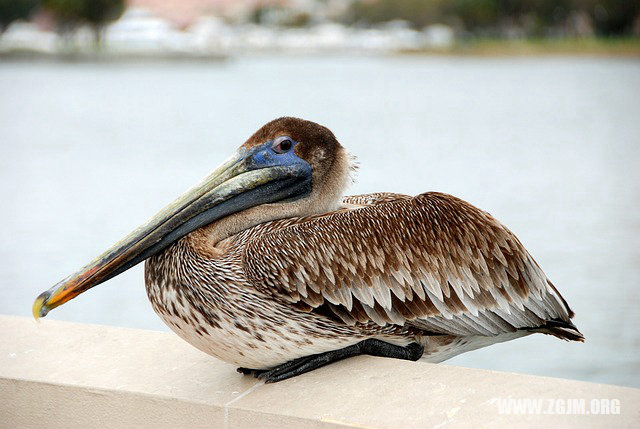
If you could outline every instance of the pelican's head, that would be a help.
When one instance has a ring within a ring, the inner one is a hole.
[[[82,269],[66,278],[38,296],[33,307],[34,318],[43,317],[51,310],[89,289],[119,274],[165,249],[187,234],[218,221],[225,225],[224,230],[227,235],[269,220],[322,213],[336,208],[349,179],[350,164],[348,155],[330,130],[316,123],[296,118],[284,117],[267,123],[249,138],[230,159],[225,162],[199,184],[187,192]]]
[[[321,213],[335,209],[339,203],[349,180],[349,173],[353,168],[348,154],[328,128],[313,122],[291,117],[283,117],[267,123],[251,136],[239,149],[241,154],[252,163],[251,168],[258,169],[268,167],[272,164],[298,168],[304,177],[306,188],[288,199],[269,201],[270,207],[261,207],[262,210],[273,208],[286,207],[287,216],[276,216],[281,217],[300,216]],[[291,204],[295,198],[298,204]]]

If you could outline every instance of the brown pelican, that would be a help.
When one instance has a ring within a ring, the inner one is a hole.
[[[286,117],[267,123],[248,139],[232,157],[199,184],[89,264],[38,296],[33,308],[36,319],[83,292],[144,261],[146,289],[154,310],[173,331],[196,348],[239,367],[239,371],[274,383],[350,356],[363,354],[411,360],[439,362],[466,351],[535,333],[549,334],[565,340],[580,341],[585,339],[571,321],[573,311],[513,233],[489,214],[451,195],[431,192],[416,196],[387,193],[342,197],[353,168],[351,158],[329,129],[309,121]]]

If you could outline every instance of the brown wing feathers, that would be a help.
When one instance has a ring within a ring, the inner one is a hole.
[[[552,329],[554,335],[573,338],[580,334],[570,322],[571,310],[515,236],[488,214],[461,200],[446,194],[428,193],[413,197],[395,194],[381,193],[344,198],[344,203],[358,208],[298,220],[278,221],[266,225],[268,232],[253,236],[246,247],[244,264],[248,277],[256,287],[292,302],[304,303],[315,309],[323,304],[346,323],[411,324],[431,332],[458,335],[493,335],[525,328]]]

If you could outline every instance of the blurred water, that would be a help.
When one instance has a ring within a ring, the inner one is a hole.
[[[575,321],[587,338],[586,344],[572,344],[539,335],[473,352],[451,360],[451,364],[640,386],[639,282],[640,276],[640,62],[633,60],[554,58],[417,58],[269,57],[242,58],[223,64],[152,64],[140,65],[0,63],[0,227],[0,313],[28,316],[34,296],[88,261],[208,173],[264,122],[281,115],[295,115],[326,124],[362,163],[353,193],[387,190],[415,194],[431,189],[455,194],[494,214],[516,233],[577,312]],[[48,317],[73,321],[166,330],[146,300],[141,267],[137,267],[56,310]]]

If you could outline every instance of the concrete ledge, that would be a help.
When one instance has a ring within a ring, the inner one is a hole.
[[[25,318],[0,316],[0,427],[43,427],[59,428],[104,426],[113,427],[246,427],[274,428],[324,427],[375,427],[386,428],[462,426],[502,427],[507,425],[519,427],[560,426],[640,427],[640,389],[595,384],[565,380],[367,357],[350,359],[281,383],[266,385],[236,373],[234,367],[212,358],[192,348],[173,334],[44,320],[40,322]],[[534,409],[505,412],[508,399],[519,401],[541,401],[540,413]],[[603,400],[608,405],[615,399],[619,405],[618,412],[612,408],[607,415],[600,406],[596,416],[590,404],[592,399]],[[574,400],[583,400],[585,408],[568,411]]]

